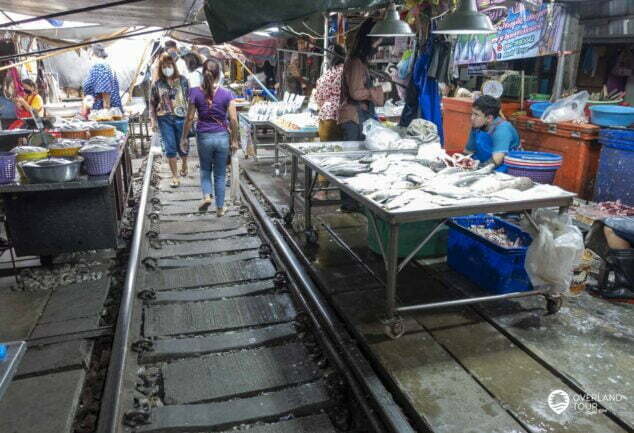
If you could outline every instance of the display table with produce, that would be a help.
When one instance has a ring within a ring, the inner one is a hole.
[[[540,295],[546,297],[549,310],[556,311],[560,304],[560,299],[543,290],[534,290],[505,293],[488,296],[428,304],[398,306],[396,299],[398,274],[451,218],[478,214],[512,212],[526,212],[533,209],[556,207],[563,213],[572,203],[575,195],[553,186],[534,184],[528,178],[517,178],[499,173],[492,173],[490,167],[470,171],[455,167],[442,168],[422,155],[419,148],[419,155],[399,154],[387,154],[383,152],[348,152],[302,155],[300,157],[306,168],[304,194],[304,224],[308,233],[314,231],[311,215],[311,198],[317,173],[323,176],[332,184],[350,196],[367,210],[369,230],[374,230],[385,263],[386,273],[385,289],[386,296],[385,319],[386,333],[395,339],[404,333],[404,324],[398,313],[422,310],[452,305],[460,305],[504,299]],[[417,241],[418,246],[399,263],[399,233],[402,224],[426,221],[437,220],[434,228]],[[377,232],[377,220],[390,227],[385,240]],[[315,235],[306,238],[317,240]]]
[[[288,213],[284,216],[286,224],[290,224],[293,220],[295,215],[295,206],[296,196],[299,195],[303,197],[304,189],[297,187],[297,182],[299,175],[299,169],[300,157],[307,154],[330,153],[349,151],[367,150],[365,141],[351,141],[345,142],[341,141],[339,142],[320,142],[298,143],[281,143],[280,145],[291,157],[290,190]],[[327,206],[339,203],[339,201],[327,200],[314,200],[311,196],[312,206]],[[323,188],[316,184],[313,188],[313,192],[324,191],[339,190],[334,187],[329,187]]]
[[[274,152],[275,150],[274,160],[275,176],[280,176],[280,166],[279,159],[280,145],[283,143],[296,142],[300,140],[305,141],[309,139],[319,138],[319,132],[317,126],[313,126],[316,122],[311,119],[295,122],[292,116],[300,116],[303,114],[295,114],[276,119],[276,120],[270,123],[274,130]]]
[[[274,148],[274,144],[268,144],[260,143],[258,132],[272,127],[271,122],[267,120],[256,120],[250,117],[248,113],[241,112],[238,113],[239,121],[239,125],[241,130],[241,134],[247,141],[247,151],[250,144],[253,146],[253,152],[256,161],[263,157],[258,156],[258,149]]]
[[[79,150],[80,156],[73,156],[66,160],[63,154],[56,158],[25,160],[17,164],[21,171],[18,182],[0,184],[0,195],[4,201],[9,235],[17,256],[35,255],[44,257],[46,261],[50,256],[63,253],[99,249],[116,248],[120,222],[124,212],[131,185],[132,170],[130,156],[127,144],[127,135],[105,146],[102,138],[95,138]],[[74,150],[71,144],[51,144],[49,152]],[[83,170],[79,173],[69,173],[69,167],[80,162]],[[49,176],[67,176],[68,181],[51,181]]]

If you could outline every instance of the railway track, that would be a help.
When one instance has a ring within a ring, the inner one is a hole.
[[[214,211],[202,214],[197,211],[199,192],[197,167],[191,170],[189,178],[176,190],[166,185],[167,166],[150,155],[145,175],[136,226],[99,421],[99,432],[201,432],[245,430],[252,432],[410,432],[414,431],[353,340],[324,301],[270,217],[246,184],[242,185],[245,206],[230,206],[224,218],[217,218]]]

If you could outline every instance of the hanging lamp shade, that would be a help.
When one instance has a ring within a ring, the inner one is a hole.
[[[461,0],[460,5],[455,12],[447,15],[432,33],[455,35],[468,34],[490,34],[496,31],[489,17],[483,13],[477,11],[476,0]]]
[[[401,20],[398,12],[394,3],[390,3],[386,12],[385,18],[374,25],[368,36],[373,37],[410,37],[415,36],[415,34],[407,23]]]

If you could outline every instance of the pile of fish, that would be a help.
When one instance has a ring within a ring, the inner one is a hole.
[[[504,228],[498,228],[496,229],[490,228],[484,225],[475,225],[470,227],[469,226],[469,230],[486,239],[502,247],[507,248],[516,248],[524,246],[522,241],[520,237],[518,237],[512,241],[509,235]]]
[[[556,186],[536,184],[530,179],[525,177],[516,177],[494,171],[494,166],[490,165],[474,170],[447,165],[442,159],[421,158],[420,154],[388,153],[378,152],[365,154],[344,154],[336,156],[312,157],[325,169],[335,176],[342,177],[344,182],[353,189],[388,210],[413,211],[443,206],[468,205],[482,203],[538,199],[560,196],[565,192]]]

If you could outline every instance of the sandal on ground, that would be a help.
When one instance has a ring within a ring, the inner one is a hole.
[[[216,213],[218,217],[221,217],[225,215],[225,208],[223,207],[217,209]]]
[[[186,167],[182,167],[180,171],[180,175],[183,177],[187,177],[188,173],[188,168]]]
[[[211,198],[205,198],[201,203],[198,208],[200,212],[206,212],[212,203],[212,202]]]
[[[180,186],[180,180],[178,178],[172,177],[170,181],[170,187],[172,188],[176,188]]]

